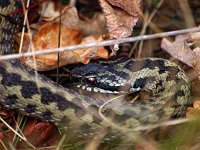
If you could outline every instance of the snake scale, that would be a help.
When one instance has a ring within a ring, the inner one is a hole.
[[[143,124],[152,124],[167,119],[177,117],[184,116],[187,105],[190,104],[190,84],[186,75],[176,64],[164,59],[158,58],[134,59],[122,59],[124,58],[109,62],[94,62],[84,66],[74,68],[72,71],[73,77],[81,81],[81,87],[89,91],[108,93],[121,93],[119,92],[132,93],[143,91],[147,92],[153,97],[143,100],[137,100],[133,102],[111,102],[104,106],[102,113],[119,125],[129,128]],[[55,124],[56,125],[66,126],[80,132],[80,134],[94,134],[109,125],[112,130],[112,126],[105,122],[99,114],[99,109],[106,102],[103,100],[95,100],[79,94],[72,90],[64,88],[54,83],[45,77],[39,75],[20,64],[19,60],[0,61],[0,103],[5,107],[17,111],[26,115],[41,119]],[[14,37],[20,27],[23,15],[18,13],[12,13],[21,8],[21,3],[17,0],[0,0],[0,49],[2,55],[9,54],[14,52]]]

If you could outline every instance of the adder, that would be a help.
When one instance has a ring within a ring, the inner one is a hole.
[[[85,96],[81,95],[74,91],[63,87],[54,83],[44,76],[35,74],[36,73],[22,65],[19,60],[0,61],[0,104],[9,109],[14,110],[26,115],[41,119],[48,122],[51,122],[56,125],[65,126],[69,129],[75,130],[81,134],[93,134],[106,127],[111,128],[111,132],[119,133],[112,125],[105,121],[99,113],[100,109],[103,106],[102,112],[107,118],[120,125],[129,128],[145,124],[151,124],[175,117],[180,117],[185,115],[186,107],[191,103],[190,98],[191,97],[189,80],[183,70],[174,63],[164,59],[158,58],[134,59],[125,58],[113,61],[101,62],[94,62],[84,66],[76,67],[72,70],[73,77],[81,81],[81,87],[89,91],[108,93],[133,93],[141,91],[148,92],[151,96],[149,99],[126,102],[112,101],[108,103],[104,100],[95,100]],[[17,0],[0,0],[0,11],[1,15],[0,26],[0,49],[2,55],[14,53],[14,37],[21,27],[21,23],[23,17],[22,13],[13,13],[17,10],[21,8],[21,3]]]

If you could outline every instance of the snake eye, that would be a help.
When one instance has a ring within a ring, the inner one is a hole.
[[[85,78],[85,81],[89,84],[93,85],[96,84],[96,78],[92,77],[89,77]]]

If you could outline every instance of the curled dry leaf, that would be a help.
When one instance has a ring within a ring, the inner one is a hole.
[[[33,47],[36,50],[40,50],[56,48],[58,47],[59,39],[60,41],[60,47],[63,47],[73,45],[80,43],[80,33],[78,30],[74,29],[70,29],[61,24],[61,33],[59,36],[59,27],[60,27],[59,23],[55,22],[49,22],[51,23],[47,23],[41,27],[40,28],[38,32],[32,37],[32,41]],[[59,54],[59,66],[63,66],[69,64],[81,62],[85,64],[89,62],[91,60],[89,59],[104,58],[108,58],[108,54],[107,50],[102,47],[98,47],[100,48],[91,48],[73,51],[69,51],[62,53]],[[36,56],[35,59],[33,57],[23,58],[22,61],[26,65],[39,71],[44,71],[54,69],[57,67],[58,54],[57,53],[53,54],[52,54]],[[96,41],[102,41],[101,37],[97,38],[93,37],[89,37],[82,40],[81,44],[83,44]],[[25,51],[27,48],[28,50],[28,45],[23,47]],[[26,35],[24,40],[28,39]],[[26,40],[25,43],[29,43]]]
[[[137,13],[139,10],[139,6],[141,2],[141,0],[106,0],[114,6],[118,7],[122,9],[133,16],[136,16],[136,18],[138,14]]]
[[[61,12],[62,13],[61,20],[64,25],[69,28],[73,28],[78,29],[79,27],[79,19],[77,9],[75,7],[71,7],[67,5],[64,5]],[[47,1],[42,5],[41,16],[42,20],[47,21],[53,21],[60,22],[60,8],[57,8],[55,2],[51,1]]]
[[[71,7],[67,5],[63,5],[63,7],[61,13],[62,13],[61,17],[61,21],[66,27],[71,28],[77,29],[81,31],[81,32],[84,36],[91,35],[101,35],[105,33],[107,31],[105,27],[105,19],[102,13],[101,14],[99,13],[97,14],[92,18],[91,19],[87,18],[86,21],[81,20],[79,17],[77,9],[75,7]],[[60,22],[60,13],[59,9],[56,8],[56,6],[55,2],[51,1],[45,1],[47,2],[43,3],[41,15],[42,19],[46,21],[53,21]]]
[[[41,13],[44,20],[49,21],[53,21],[54,18],[59,16],[60,14],[59,10],[57,10],[54,2],[52,1],[47,1],[43,3],[42,6]]]
[[[57,48],[58,47],[59,39],[60,41],[60,47],[63,47],[67,45],[74,45],[78,43],[78,41],[80,33],[78,30],[70,29],[67,28],[63,25],[61,25],[61,30],[60,39],[59,36],[59,24],[54,22],[50,22],[52,23],[48,23],[42,26],[38,31],[32,38],[33,47],[32,45],[33,50],[41,50],[46,49]],[[40,70],[42,70],[49,67],[50,68],[55,65],[57,60],[58,60],[58,54],[56,53],[54,54],[42,55],[34,57],[36,58],[34,62],[34,60],[33,57],[28,57],[23,59],[23,63],[33,68]],[[36,68],[35,66],[36,64]]]
[[[116,38],[116,39],[130,36],[132,32],[132,29],[135,25],[138,19],[138,13],[140,5],[140,1],[142,0],[99,0],[100,4],[105,15],[106,20],[110,38]]]
[[[163,49],[169,53],[175,58],[183,62],[189,66],[192,67],[200,73],[200,54],[199,47],[196,47],[196,48],[192,50],[190,47],[190,46],[194,45],[195,41],[199,36],[200,38],[200,32],[198,32],[194,33],[188,34],[176,36],[175,40],[176,41],[172,42],[165,38],[162,40],[161,45],[162,49]]]
[[[102,58],[107,59],[109,55],[108,51],[103,47],[96,47],[98,48],[93,47],[92,48],[82,49],[74,51],[74,53],[78,55],[80,59],[80,63],[81,62],[85,64],[89,63],[90,59],[95,59]],[[80,44],[87,44],[93,42],[99,42],[103,41],[102,37],[89,36],[87,37],[86,37],[82,39]],[[69,56],[66,53],[67,53],[69,52],[65,52],[65,54],[60,59],[66,59],[64,58]]]

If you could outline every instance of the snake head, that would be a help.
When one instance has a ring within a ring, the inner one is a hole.
[[[122,70],[118,70],[116,66],[112,66],[114,65],[113,63],[97,62],[92,62],[86,65],[78,66],[74,68],[71,70],[72,78],[73,79],[79,81],[80,85],[79,83],[78,87],[88,91],[91,91],[105,93],[122,93],[121,88],[124,84],[125,86],[126,79],[125,81],[124,75]]]

